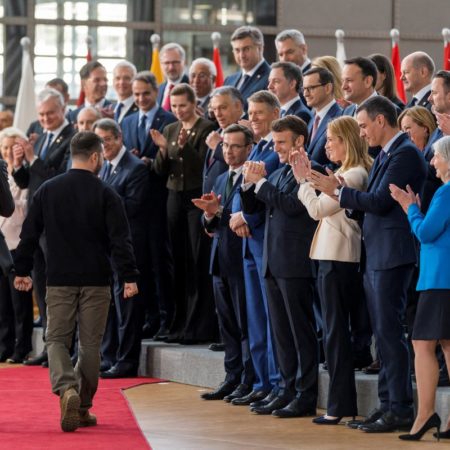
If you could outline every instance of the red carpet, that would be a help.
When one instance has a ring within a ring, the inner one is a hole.
[[[150,378],[134,378],[114,380],[100,380],[99,388],[95,397],[92,412],[98,417],[98,426],[88,428],[81,428],[72,433],[65,433],[60,430],[59,423],[60,416],[59,407],[59,397],[51,393],[48,370],[40,367],[23,367],[0,369],[0,449],[5,450],[116,450],[146,450],[150,448],[131,411],[121,390],[142,384],[156,383],[162,380]]]

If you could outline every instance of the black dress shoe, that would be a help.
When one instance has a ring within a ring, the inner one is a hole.
[[[251,390],[251,388],[246,384],[239,384],[230,394],[225,396],[223,399],[226,402],[231,402],[236,399],[238,399],[247,395]]]
[[[346,425],[350,428],[354,429],[358,429],[361,426],[373,423],[381,417],[384,413],[382,410],[378,409],[373,409],[369,414],[366,419],[362,420],[357,419],[357,420],[354,419],[347,422]]]
[[[33,358],[30,358],[24,361],[23,364],[26,365],[31,366],[35,366],[42,365],[43,362],[48,362],[48,357],[47,352],[43,352]]]
[[[43,362],[42,362],[41,366],[44,368],[48,368],[49,367],[49,363],[48,360]]]
[[[37,319],[33,321],[33,327],[42,327],[42,319],[43,318],[39,317]]]
[[[239,398],[235,398],[230,402],[234,405],[238,405],[241,406],[245,405],[249,405],[254,402],[261,400],[267,397],[267,391],[257,390],[253,390],[246,395]]]
[[[225,381],[216,389],[214,391],[208,392],[201,394],[201,398],[205,400],[223,400],[225,396],[226,396],[230,394],[235,390],[236,386],[237,385]]]
[[[389,411],[382,415],[379,419],[372,423],[364,425],[359,426],[359,429],[365,432],[370,433],[382,433],[395,431],[400,430],[409,430],[412,426],[414,421],[412,416],[404,417],[396,416],[393,412]]]
[[[277,396],[277,394],[275,390],[272,390],[264,399],[250,403],[250,407],[253,408],[264,406],[272,402]]]
[[[21,364],[26,358],[26,354],[25,356],[17,354],[13,354],[13,355],[6,359],[6,362],[10,364]]]
[[[108,370],[100,373],[100,378],[105,379],[112,379],[125,378],[136,377],[137,375],[137,370],[125,370],[118,368],[115,365]]]
[[[100,366],[100,372],[104,372],[110,370],[112,366],[110,362],[106,361],[101,361]]]
[[[380,370],[380,361],[378,360],[376,360],[366,367],[365,366],[362,370],[363,373],[368,374],[378,374]]]
[[[142,328],[142,336],[141,334],[142,339],[150,339],[154,337],[158,330],[158,326],[157,325],[153,325],[146,323]]]
[[[223,343],[211,343],[208,348],[209,350],[218,352],[219,351],[224,351],[225,347]]]
[[[164,340],[165,342],[170,343],[179,343],[183,338],[182,336],[173,334],[169,334]]]
[[[361,370],[366,367],[370,366],[373,362],[372,353],[371,355],[370,349],[371,348],[367,347],[365,349],[358,352],[354,355],[354,369],[357,370]]]
[[[316,406],[307,403],[303,401],[299,398],[295,398],[287,405],[281,409],[277,409],[272,412],[272,415],[276,417],[283,418],[303,417],[312,416],[316,415]]]
[[[268,415],[272,414],[273,411],[281,409],[288,405],[290,403],[291,399],[283,397],[275,397],[271,402],[265,405],[258,407],[251,407],[251,411],[257,414],[264,415]]]
[[[322,369],[328,371],[328,365],[326,359],[322,364]]]
[[[153,340],[156,341],[163,341],[167,340],[169,334],[169,330],[166,328],[160,328],[153,337]]]

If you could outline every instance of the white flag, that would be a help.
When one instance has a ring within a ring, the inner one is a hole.
[[[344,43],[344,38],[345,34],[343,30],[339,29],[335,31],[335,35],[337,42],[336,58],[342,67],[344,66],[344,62],[347,58],[346,55]]]
[[[21,39],[21,43],[23,51],[22,58],[22,70],[20,84],[17,98],[13,125],[21,130],[25,133],[31,123],[37,119],[36,103],[35,86],[33,70],[29,51],[30,45],[30,40],[27,36]]]

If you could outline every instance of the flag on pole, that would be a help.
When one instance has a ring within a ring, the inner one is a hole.
[[[88,36],[87,36],[86,40],[87,48],[87,54],[86,59],[89,63],[92,59],[91,49],[92,43],[92,37]],[[85,95],[84,91],[82,87],[80,87],[80,93],[77,102],[77,107],[79,107],[84,104],[85,99]]]
[[[336,57],[342,69],[343,65],[344,67],[344,61],[347,59],[345,49],[344,40],[345,34],[343,30],[342,29],[338,29],[335,33],[336,40],[337,42]]]
[[[219,32],[214,32],[211,36],[213,43],[213,61],[216,67],[217,72],[215,85],[218,87],[222,86],[224,81],[223,69],[222,68],[220,53],[220,42],[221,36]]]
[[[450,30],[449,28],[445,28],[442,30],[442,34],[444,39],[444,49],[443,68],[445,70],[450,71]]]
[[[391,61],[393,65],[394,69],[395,76],[398,96],[402,101],[406,103],[406,97],[404,88],[403,83],[401,79],[401,63],[399,47],[399,30],[393,28],[390,32],[392,42],[391,57]]]
[[[31,42],[28,37],[23,37],[20,42],[22,49],[22,66],[21,77],[15,110],[13,126],[18,128],[25,133],[31,123],[37,119],[35,88],[34,76],[32,64],[30,56],[30,46]]]
[[[151,63],[150,72],[154,74],[155,77],[158,84],[160,84],[164,81],[164,77],[161,66],[159,52],[160,37],[158,34],[154,34],[150,37],[150,41],[152,45],[152,59]]]

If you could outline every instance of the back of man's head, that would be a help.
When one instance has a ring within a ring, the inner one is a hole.
[[[77,160],[83,162],[87,161],[93,153],[102,153],[102,141],[100,137],[93,132],[89,131],[83,131],[74,135],[71,141],[70,145],[71,155],[73,160]]]

